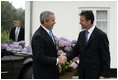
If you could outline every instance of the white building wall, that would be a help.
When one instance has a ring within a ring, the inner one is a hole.
[[[81,30],[81,25],[79,23],[79,11],[80,13],[79,7],[90,7],[94,8],[98,7],[103,8],[101,7],[106,7],[110,8],[110,13],[109,17],[110,21],[109,21],[110,23],[108,29],[108,36],[110,44],[111,61],[111,68],[116,68],[117,66],[117,36],[116,38],[117,34],[117,17],[116,19],[117,13],[117,3],[115,1],[113,2],[108,1],[106,2],[101,1],[97,2],[98,1],[93,2],[92,0],[92,2],[88,1],[75,1],[77,2],[69,1],[58,1],[60,2],[54,1],[33,1],[31,5],[32,5],[32,8],[30,5],[29,9],[31,7],[32,11],[31,11],[27,14],[26,14],[27,18],[25,21],[26,21],[26,25],[24,26],[27,26],[25,30],[26,30],[26,40],[28,45],[31,42],[28,42],[31,36],[29,34],[28,36],[29,32],[29,30],[32,35],[33,35],[33,34],[37,29],[40,25],[40,22],[39,17],[41,12],[45,10],[48,10],[54,12],[56,17],[56,23],[54,27],[53,32],[56,36],[60,37],[64,37],[71,40],[76,39],[77,39],[78,35]],[[26,8],[26,13],[27,12],[27,10],[29,10],[27,6]],[[28,18],[31,17],[32,17],[31,20]],[[28,28],[29,25],[32,28]],[[25,3],[28,5],[28,2]],[[28,35],[27,33],[28,30]],[[30,23],[28,22],[30,21]]]
[[[26,46],[30,44],[30,36],[31,38],[30,34],[31,28],[30,29],[31,25],[30,23],[31,21],[31,16],[29,15],[31,15],[30,11],[31,13],[31,2],[27,1],[25,7],[26,8],[25,13],[25,38]]]
[[[54,27],[53,32],[55,35],[60,37],[62,36],[72,40],[72,39],[76,39],[78,36],[79,31],[81,30],[79,26],[79,23],[78,18],[79,20],[78,11],[78,7],[76,7],[76,4],[72,2],[52,2],[48,1],[50,2],[33,2],[33,15],[36,15],[34,16],[33,17],[33,26],[34,26],[32,30],[33,30],[33,32],[38,28],[40,24],[39,20],[39,16],[42,11],[47,10],[54,12],[56,17],[56,23]]]

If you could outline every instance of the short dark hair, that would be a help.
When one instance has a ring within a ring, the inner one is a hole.
[[[94,15],[92,11],[83,11],[78,15],[83,16],[84,16],[87,21],[90,20],[91,20],[92,25],[94,21]]]

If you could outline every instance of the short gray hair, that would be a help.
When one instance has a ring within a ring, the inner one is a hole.
[[[40,15],[40,23],[43,24],[45,20],[49,20],[50,16],[50,15],[54,15],[54,13],[50,11],[43,11]]]

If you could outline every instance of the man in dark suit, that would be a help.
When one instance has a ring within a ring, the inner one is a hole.
[[[14,20],[14,25],[15,27],[11,29],[9,38],[11,39],[9,40],[12,40],[16,42],[23,40],[24,40],[24,35],[25,37],[24,32],[24,30],[21,26],[21,21],[20,20],[16,20],[15,22]]]
[[[82,29],[86,29],[84,31],[80,32],[77,43],[71,52],[65,57],[64,56],[62,57],[69,60],[79,55],[80,56],[79,71],[79,78],[82,79],[99,79],[109,77],[110,69],[110,57],[109,46],[109,42],[106,34],[95,26],[93,24],[94,20],[94,16],[92,12],[93,11],[84,11],[80,13],[80,24],[82,25]]]
[[[51,30],[52,30],[53,27],[55,23],[55,17],[53,12],[47,11],[45,11],[40,14],[40,18],[41,26],[37,29],[32,38],[31,47],[32,45],[33,57],[33,75],[34,79],[58,79],[59,77],[59,73],[58,64],[63,64],[65,63],[64,59],[57,58],[57,51],[55,43],[55,40]]]

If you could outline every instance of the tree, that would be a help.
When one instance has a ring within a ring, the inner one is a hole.
[[[9,2],[7,1],[1,1],[1,42],[4,43],[10,43],[11,41],[9,39],[9,32],[13,25],[13,21],[16,20],[21,20],[22,22],[22,26],[24,26],[24,20],[25,14],[25,10],[21,9],[23,8],[17,9]]]
[[[12,24],[13,18],[14,13],[12,12],[15,12],[15,8],[8,2],[6,1],[2,1],[1,4],[1,26],[3,31],[9,29],[9,26]]]
[[[5,31],[10,31],[10,29],[13,25],[13,21],[16,20],[21,20],[23,22],[23,26],[24,26],[24,22],[25,10],[21,9],[23,8],[17,9],[15,9],[15,8],[10,2],[6,1],[1,1],[1,28],[2,32]]]
[[[19,9],[17,9],[15,13],[16,15],[14,17],[15,20],[21,20],[22,22],[22,27],[24,27],[24,23],[25,11],[21,8]]]

